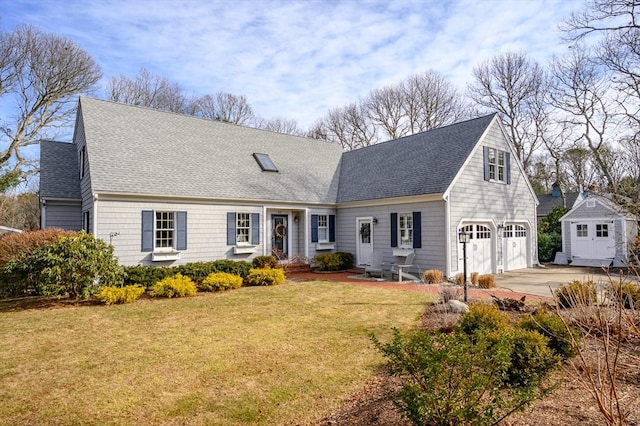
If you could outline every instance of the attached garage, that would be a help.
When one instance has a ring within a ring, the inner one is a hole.
[[[520,224],[508,224],[504,226],[503,235],[503,244],[504,270],[507,271],[527,268],[527,247],[529,247],[529,237],[527,228]]]
[[[467,268],[469,272],[477,272],[481,274],[488,274],[493,272],[493,259],[494,247],[491,228],[485,224],[475,223],[463,226],[462,230],[469,234],[470,240],[467,246]],[[460,243],[459,252],[462,256],[463,251],[462,244]]]
[[[622,207],[605,197],[593,194],[589,195],[560,219],[562,226],[562,239],[563,251],[572,265],[581,266],[612,266],[621,267],[626,266],[630,244],[638,234],[638,219]]]

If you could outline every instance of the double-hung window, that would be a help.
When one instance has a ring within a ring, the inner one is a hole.
[[[236,244],[248,244],[250,241],[250,236],[251,226],[250,213],[237,213],[236,220]]]
[[[484,178],[488,181],[500,182],[510,184],[510,157],[509,153],[495,148],[484,147]]]
[[[175,216],[173,211],[155,211],[155,218],[156,223],[155,228],[155,248],[174,248]]]
[[[324,242],[328,242],[329,240],[329,232],[328,219],[328,215],[318,215],[318,242],[322,243]]]
[[[413,247],[413,213],[399,213],[399,222],[400,244],[401,247]]]
[[[227,245],[232,246],[242,246],[245,248],[248,246],[255,246],[260,244],[260,217],[259,213],[239,212],[227,212]]]
[[[173,252],[177,250],[187,250],[187,211],[151,210],[142,210],[142,246],[141,250],[144,252]]]
[[[311,242],[322,244],[331,243],[335,243],[335,215],[329,214],[313,214],[310,216],[311,234]]]

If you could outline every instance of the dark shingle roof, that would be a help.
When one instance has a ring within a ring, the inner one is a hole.
[[[538,195],[539,204],[537,208],[537,216],[546,216],[556,207],[563,206],[563,200],[562,196],[555,196],[551,194],[545,194],[541,195]],[[580,192],[569,192],[565,194],[566,200],[566,207],[570,209],[572,208]]]
[[[469,155],[493,119],[495,114],[485,116],[368,147],[344,153],[341,166],[338,202],[346,202],[429,194],[437,194],[445,192]]]
[[[266,200],[317,203],[335,203],[337,195],[338,173],[342,150],[338,145],[312,139],[288,135],[146,108],[82,97],[80,102],[93,190],[99,192],[142,194],[165,196]],[[279,172],[263,171],[254,158],[253,153],[268,154]]]
[[[40,146],[40,197],[44,199],[50,199],[54,198],[80,200],[81,196],[77,154],[77,148],[75,144],[46,140],[42,140]]]

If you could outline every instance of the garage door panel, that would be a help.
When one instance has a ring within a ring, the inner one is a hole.
[[[485,274],[492,273],[492,233],[490,228],[481,224],[469,224],[461,228],[470,235],[470,241],[467,245],[467,267],[469,272],[477,272],[481,274]],[[462,246],[460,243],[459,252],[462,253]]]
[[[510,224],[505,226],[503,233],[504,248],[503,252],[505,261],[504,269],[507,271],[512,270],[527,268],[527,250],[529,238],[527,229],[524,226],[516,224]]]

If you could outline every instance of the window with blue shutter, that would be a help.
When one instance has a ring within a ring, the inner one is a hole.
[[[396,213],[391,213],[390,216],[390,227],[391,243],[391,247],[398,247],[398,214]]]
[[[227,212],[227,245],[236,245],[236,212]]]
[[[485,146],[483,148],[484,176],[484,180],[487,181],[498,182],[510,184],[510,153],[508,152]]]
[[[141,240],[141,251],[146,252],[152,252],[156,249],[166,249],[187,250],[187,211],[166,211],[142,210],[141,226],[142,231]]]
[[[318,234],[318,215],[311,215],[311,242],[315,242],[317,243],[319,239]]]
[[[145,252],[149,252],[153,251],[154,243],[154,234],[153,230],[154,226],[154,212],[151,210],[142,210],[142,238],[141,251]]]
[[[335,242],[335,215],[329,215],[329,242]]]
[[[176,214],[176,225],[175,223],[176,231],[176,243],[175,248],[178,250],[187,250],[187,211],[177,211]]]
[[[260,244],[260,222],[259,217],[260,217],[259,213],[252,213],[251,216],[251,244],[256,245]]]
[[[489,175],[489,147],[485,146],[483,146],[483,154],[484,174],[484,178],[485,182],[490,180]]]
[[[421,211],[416,211],[418,212],[413,212],[413,248],[421,248]]]
[[[234,246],[239,243],[256,245],[260,244],[260,213],[249,213],[227,212],[227,245]],[[239,233],[242,237],[239,241]]]

